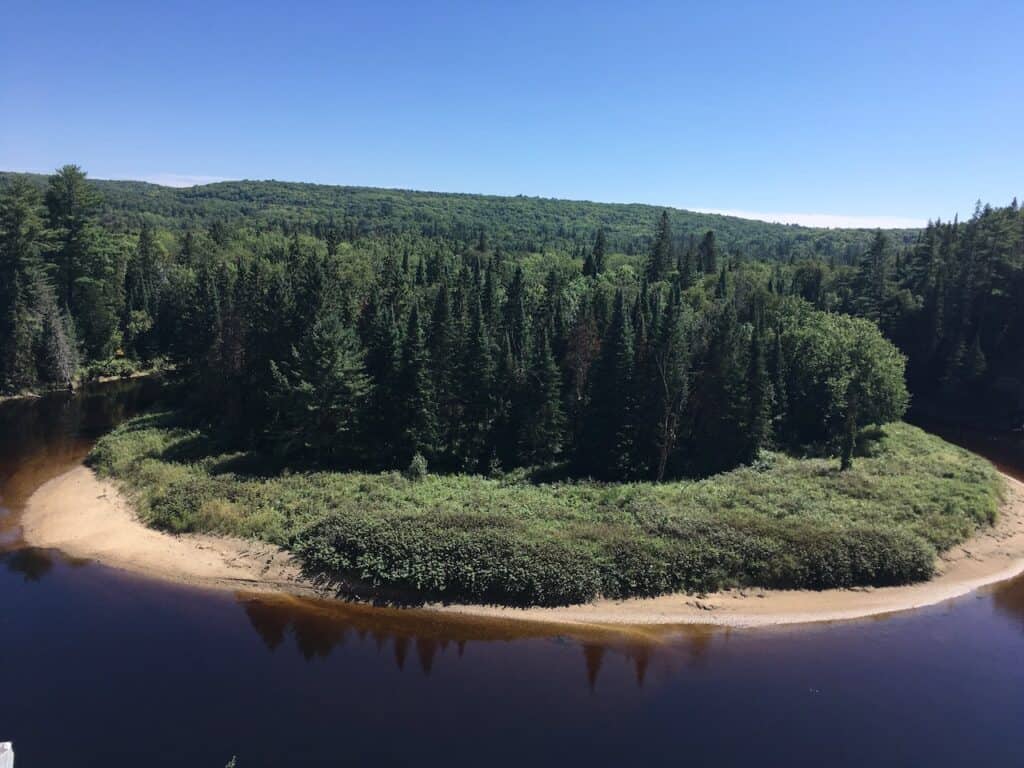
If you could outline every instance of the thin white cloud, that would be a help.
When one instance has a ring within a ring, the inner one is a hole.
[[[143,176],[141,180],[154,184],[171,187],[189,187],[206,184],[214,183],[228,180],[224,177],[167,173],[158,173],[150,175]]]
[[[694,208],[698,212],[725,215],[774,223],[795,224],[812,227],[843,228],[920,228],[926,225],[926,220],[909,217],[889,216],[867,216],[812,213],[777,213],[734,210]]]

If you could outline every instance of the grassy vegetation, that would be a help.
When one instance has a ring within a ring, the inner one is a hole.
[[[99,441],[90,458],[100,473],[120,480],[148,524],[176,532],[205,531],[265,539],[295,551],[312,574],[343,575],[377,586],[411,590],[432,597],[517,605],[578,603],[603,595],[617,597],[709,590],[736,585],[815,588],[901,584],[930,578],[935,555],[994,521],[1002,492],[1000,476],[986,461],[907,424],[892,424],[863,438],[854,469],[840,473],[834,460],[767,454],[757,467],[743,468],[699,481],[659,484],[531,483],[524,474],[500,478],[431,475],[416,481],[397,473],[261,473],[259,456],[222,452],[208,436],[176,425],[170,413],[133,419]]]

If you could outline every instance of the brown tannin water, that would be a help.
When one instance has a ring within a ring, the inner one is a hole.
[[[135,578],[92,564],[22,547],[16,513],[35,487],[81,460],[95,436],[154,401],[158,387],[147,381],[98,387],[84,393],[0,404],[0,665],[0,741],[14,740],[19,768],[177,766],[220,768],[235,754],[239,768],[313,766],[815,765],[1024,765],[1024,579],[928,609],[857,622],[759,630],[695,629],[570,632],[512,621],[489,621],[326,602],[208,592]],[[1020,442],[992,456],[1006,468]]]

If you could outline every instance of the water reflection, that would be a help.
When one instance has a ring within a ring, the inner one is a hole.
[[[1020,624],[1022,631],[1024,631],[1024,575],[1009,583],[996,588],[992,596],[993,604],[998,612],[1011,618]]]
[[[16,516],[30,495],[42,484],[71,468],[85,457],[96,438],[127,418],[154,404],[163,391],[161,383],[151,378],[90,386],[74,394],[65,392],[53,393],[38,398],[11,400],[0,403],[0,539],[0,550],[22,546]]]
[[[575,644],[581,649],[581,673],[590,691],[596,691],[607,655],[613,655],[632,665],[637,688],[644,686],[652,660],[656,658],[665,664],[700,666],[715,635],[728,635],[728,630],[710,627],[682,626],[657,627],[571,626],[553,627],[549,624],[511,619],[480,618],[453,614],[439,615],[425,610],[384,608],[355,603],[316,600],[278,595],[237,594],[248,621],[270,653],[286,647],[291,637],[298,652],[307,662],[328,658],[334,650],[348,645],[372,647],[382,656],[389,657],[397,670],[417,669],[423,676],[430,676],[439,657],[449,655],[460,659],[471,645],[501,643],[532,639]]]
[[[8,571],[24,576],[24,582],[38,582],[54,568],[54,561],[52,555],[46,551],[32,548],[24,548],[0,555],[0,560]]]
[[[1024,765],[1024,747],[1015,736],[1024,720],[1024,581],[921,611],[854,623],[757,631],[690,628],[566,627],[552,637],[552,626],[286,597],[188,590],[97,567],[82,568],[57,553],[22,548],[0,554],[1,738],[14,738],[26,766],[222,766],[233,753],[244,768],[296,765],[447,766],[676,765],[684,758],[699,765]],[[145,402],[124,391],[120,403],[54,400],[52,410],[34,403],[0,405],[0,489],[8,526],[34,487],[79,460],[95,435]]]

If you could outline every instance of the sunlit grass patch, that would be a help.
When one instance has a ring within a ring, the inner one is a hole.
[[[989,462],[913,427],[895,423],[866,438],[852,470],[839,473],[836,460],[771,454],[756,468],[743,468],[701,480],[663,483],[528,482],[526,473],[503,479],[461,475],[431,475],[412,481],[400,473],[326,472],[258,473],[259,457],[222,452],[206,435],[176,426],[170,414],[131,420],[99,441],[90,460],[101,473],[117,478],[131,495],[144,522],[174,532],[198,531],[260,538],[293,549],[312,573],[342,574],[376,586],[410,590],[425,596],[520,605],[580,603],[601,596],[624,597],[747,585],[784,588],[821,588],[909,583],[931,577],[936,553],[955,545],[995,519],[1002,494],[1001,479]]]

